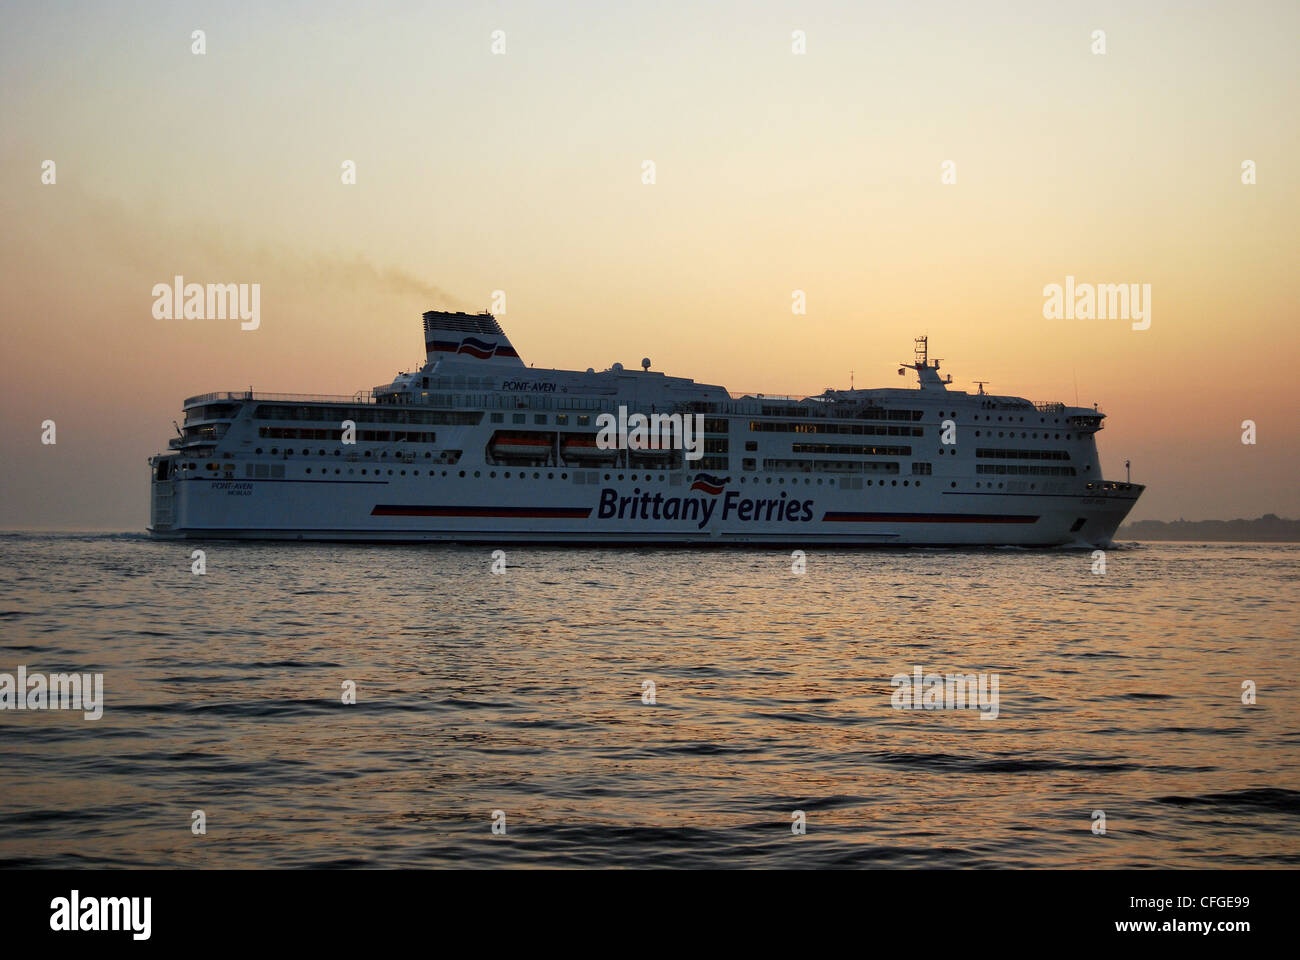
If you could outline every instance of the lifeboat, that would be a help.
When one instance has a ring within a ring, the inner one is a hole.
[[[519,459],[534,460],[545,459],[549,456],[552,449],[551,435],[532,433],[498,433],[493,438],[490,445],[490,452],[493,457],[501,459]]]
[[[589,435],[571,434],[564,437],[562,443],[561,451],[566,460],[583,461],[609,461],[614,459],[617,454],[616,450],[598,448],[595,435]]]
[[[668,449],[652,449],[648,450],[629,450],[631,464],[639,465],[660,465],[669,463],[673,461],[675,451]]]

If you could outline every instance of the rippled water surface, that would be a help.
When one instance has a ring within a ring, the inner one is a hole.
[[[492,575],[490,550],[476,548],[155,543],[136,535],[0,534],[0,672],[102,671],[106,709],[98,722],[73,712],[0,710],[0,865],[176,867],[423,866],[1293,866],[1300,862],[1299,545],[1129,544],[1110,550],[1101,576],[1088,552],[892,550],[809,553],[805,575],[793,575],[788,551],[509,549],[505,574]],[[970,711],[893,710],[891,677],[920,666],[927,672],[998,673],[1000,710],[992,721]],[[194,548],[207,549],[207,575],[189,572]],[[191,811],[206,812],[207,835],[191,833]],[[1258,685],[1258,703],[1242,705],[1242,681]],[[805,811],[807,835],[791,834],[794,810]],[[341,703],[343,682],[356,682],[357,704]],[[1094,810],[1105,811],[1106,835],[1092,833]],[[493,811],[504,812],[506,835],[492,835]],[[647,679],[657,703],[641,702]]]

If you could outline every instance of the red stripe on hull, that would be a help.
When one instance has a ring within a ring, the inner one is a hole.
[[[470,518],[560,518],[587,519],[591,512],[591,508],[580,508],[476,507],[399,505],[377,505],[372,509],[371,516],[465,517]]]
[[[1033,515],[957,514],[826,512],[823,517],[823,522],[873,522],[886,523],[893,522],[916,523],[1035,523],[1040,517]]]

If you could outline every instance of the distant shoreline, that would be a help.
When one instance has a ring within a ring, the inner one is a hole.
[[[1125,524],[1115,533],[1115,539],[1220,542],[1300,542],[1300,520],[1290,520],[1268,514],[1256,519],[1186,521],[1182,520],[1170,522],[1148,520]]]

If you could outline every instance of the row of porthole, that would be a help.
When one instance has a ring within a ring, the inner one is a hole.
[[[278,455],[280,451],[278,448],[270,448],[270,455]],[[284,456],[293,456],[293,449],[285,449]],[[328,453],[323,449],[318,449],[318,456],[324,457]],[[302,449],[302,456],[310,456],[311,454],[309,449]],[[402,451],[396,451],[393,457],[400,458],[404,457]],[[372,451],[366,449],[363,455],[366,457],[372,457]],[[431,459],[433,455],[427,451],[424,455],[424,459]],[[259,455],[263,453],[263,448],[255,448],[255,453]],[[332,452],[334,456],[340,456],[342,451],[336,450]],[[388,453],[385,451],[380,454],[381,459],[388,457]]]
[[[937,451],[939,456],[945,455],[945,450],[941,448]],[[975,431],[975,437],[980,437],[980,431]],[[1072,439],[1068,433],[1065,437],[1066,440]],[[1003,437],[1003,433],[999,431],[998,436],[999,438]],[[1061,439],[1061,435],[1057,434],[1054,439]],[[950,452],[955,456],[957,452],[955,449]],[[1048,439],[1047,435],[1045,434],[1043,439]],[[1022,438],[1025,438],[1025,434],[1021,433]],[[1036,433],[1032,438],[1037,439]],[[1014,439],[1014,434],[1012,434],[1011,439]]]
[[[1010,417],[1007,418],[1008,421],[1020,422],[1024,422],[1024,417],[1022,416],[1017,419]],[[987,421],[991,421],[993,418],[987,415],[983,418]],[[1054,418],[1053,423],[1059,424],[1059,418]],[[1046,423],[1046,418],[1040,418],[1040,423]],[[999,422],[1004,419],[1001,415],[996,418]],[[976,420],[980,419],[979,415],[975,415],[972,419]],[[940,412],[940,416],[942,416],[942,412]],[[953,416],[956,416],[955,411]]]
[[[910,481],[904,479],[901,484],[905,487],[911,485],[918,488],[922,485],[920,480]],[[652,475],[647,474],[641,479],[648,481],[655,479]],[[526,473],[520,472],[518,476],[520,480],[527,479]],[[540,479],[540,473],[534,471],[532,479]],[[994,485],[992,481],[983,484],[992,490]],[[554,479],[554,472],[547,472],[547,479]],[[568,480],[568,473],[561,473],[561,480]],[[889,485],[897,487],[899,480],[892,480]],[[872,487],[875,481],[868,479],[865,484]],[[952,480],[949,487],[956,488],[958,483]],[[430,470],[427,476],[434,477],[437,472]],[[459,471],[459,477],[464,478],[467,471]],[[361,475],[367,475],[367,468],[361,468]],[[480,478],[480,471],[474,471],[474,478]],[[1001,481],[995,485],[1000,489],[1005,486]],[[489,478],[495,478],[496,474],[495,471],[489,473]],[[974,485],[977,489],[981,487],[981,482],[976,481]],[[443,470],[440,475],[446,478],[448,471]],[[335,468],[334,472],[337,476],[341,472],[339,468]],[[634,481],[638,479],[637,475],[631,475],[630,479]],[[1030,490],[1036,489],[1036,484],[1030,483]],[[879,486],[884,487],[886,482],[881,479]],[[355,471],[350,467],[347,472],[351,475]],[[418,470],[412,472],[415,477],[420,475]],[[512,475],[508,472],[503,475],[508,479]],[[374,470],[375,475],[380,475],[381,470]],[[624,475],[618,475],[618,480],[624,480]],[[393,470],[389,469],[386,474],[393,475]],[[405,476],[407,471],[401,470],[400,475]],[[307,468],[305,472],[311,474],[311,468]],[[328,474],[328,470],[321,470],[322,474]],[[608,480],[612,477],[607,474],[604,479]],[[805,478],[804,483],[809,484],[810,480]],[[818,479],[816,483],[821,484],[823,479]],[[797,484],[799,480],[795,479],[793,483]],[[785,483],[782,478],[778,483]],[[665,479],[661,474],[659,480]],[[772,478],[767,478],[769,483]]]
[[[913,485],[919,488],[922,483],[918,480],[913,481],[905,480],[901,482],[904,487]],[[640,479],[647,482],[655,479],[653,475],[647,474]],[[540,472],[533,472],[532,479],[541,479]],[[546,476],[547,480],[555,478],[554,472],[548,472]],[[527,478],[526,473],[520,472],[517,477],[522,480]],[[482,471],[474,471],[473,478],[480,478]],[[563,481],[568,479],[568,473],[561,473],[560,477]],[[496,471],[489,471],[489,478],[496,478]],[[430,470],[427,475],[433,478],[438,472]],[[360,472],[363,476],[368,474],[367,468],[361,468]],[[811,478],[804,478],[805,486],[812,483]],[[633,481],[638,481],[638,475],[631,475],[629,479]],[[466,478],[466,471],[459,471],[459,477]],[[340,468],[334,468],[334,474],[338,476],[341,472]],[[349,468],[346,472],[350,475],[354,475],[354,468]],[[867,486],[872,486],[874,481],[869,478],[866,482]],[[624,475],[620,474],[616,478],[621,482],[625,479]],[[312,474],[312,468],[305,468],[305,474]],[[504,478],[511,478],[511,472],[504,472]],[[778,485],[784,485],[784,478],[778,478]],[[795,485],[799,484],[798,477],[790,481]],[[420,476],[419,470],[412,471],[413,476]],[[823,484],[823,478],[817,478],[817,485]],[[607,474],[603,478],[608,481],[612,479],[611,475]],[[659,474],[658,481],[663,482],[666,478]],[[320,474],[327,475],[329,469],[323,469]],[[393,469],[387,469],[387,475],[393,475]],[[399,475],[406,476],[406,470],[400,470]],[[443,470],[441,476],[446,477],[449,471]],[[897,486],[899,481],[893,480],[890,485]],[[380,475],[381,471],[376,469],[373,474]],[[883,487],[886,481],[881,480],[879,485]],[[770,476],[765,482],[771,483]],[[741,483],[745,482],[745,478],[741,478]],[[754,478],[756,483],[758,478]]]
[[[438,475],[438,471],[430,470],[427,475],[432,478]],[[361,468],[360,475],[368,475],[368,468]],[[519,472],[519,479],[527,479],[526,473]],[[445,478],[448,474],[448,470],[441,470],[441,476]],[[547,473],[547,479],[554,479],[554,472]],[[459,472],[459,477],[464,478],[467,472],[463,470]],[[329,473],[328,468],[320,470],[323,476]],[[535,472],[532,479],[540,479],[540,473]],[[312,474],[312,468],[305,468],[305,474]],[[561,479],[568,479],[568,473],[561,473]],[[399,471],[400,476],[405,476],[407,471],[403,469]],[[350,476],[355,472],[353,468],[349,468],[347,472]],[[393,475],[394,471],[390,467],[387,471],[387,475]],[[333,472],[337,475],[341,473],[340,468],[335,468]],[[381,470],[375,468],[374,475],[381,475]],[[411,475],[420,476],[419,470],[414,470]],[[480,477],[480,471],[474,471],[474,478]],[[506,472],[505,477],[510,478],[511,474]],[[490,476],[495,478],[496,474],[492,472]]]
[[[1063,436],[1058,433],[1053,435],[1052,439],[1060,440]],[[1068,440],[1072,439],[1072,435],[1067,433],[1064,438]],[[1038,434],[1036,433],[1032,434],[1032,439],[1038,439]],[[973,434],[978,438],[981,434],[978,430]],[[1027,434],[1023,432],[1019,435],[1023,438],[1027,438]],[[999,438],[1003,437],[1003,432],[999,430],[998,435]],[[1043,439],[1049,439],[1048,435],[1044,432]],[[1014,438],[1015,434],[1014,431],[1010,433],[1010,437]],[[993,435],[990,430],[990,437]]]
[[[1057,433],[1052,437],[1043,433],[1043,439],[1053,439],[1060,440],[1063,436]],[[1027,435],[1023,431],[1020,435],[1022,439],[1027,438],[1038,439],[1038,434]],[[973,433],[975,437],[981,437],[981,432],[977,430]],[[1072,435],[1067,433],[1064,438],[1068,440],[1072,439]],[[998,438],[1004,437],[1004,432],[998,431]],[[938,455],[943,455],[945,451],[941,448]],[[1013,431],[1010,436],[1013,440],[1015,436]],[[990,439],[993,433],[990,430]],[[954,449],[953,454],[957,453]]]
[[[273,447],[270,447],[270,452],[275,458],[279,453],[279,447]],[[303,450],[303,457],[311,457],[312,450]],[[402,451],[398,450],[393,454],[396,459],[402,457]],[[294,451],[285,449],[285,453],[286,457],[292,457]],[[387,459],[387,450],[380,454],[380,459]],[[433,458],[433,454],[426,453],[423,458],[427,460]],[[324,458],[326,454],[324,450],[318,450],[317,454]],[[260,454],[262,450],[260,446],[252,453]],[[335,457],[341,456],[341,451],[335,450],[334,453]],[[1057,440],[1061,440],[1061,434],[1057,433],[1054,437]],[[945,451],[940,448],[939,453],[940,457],[943,457]],[[369,457],[370,451],[365,449],[364,453],[365,457]],[[1068,432],[1065,435],[1066,440],[1070,440],[1071,436]],[[1039,438],[1039,434],[1035,433],[1033,437],[1035,441]],[[1048,434],[1044,432],[1043,436],[1044,440],[1048,440]],[[659,482],[663,484],[663,475],[659,475]],[[811,483],[811,480],[804,479],[803,484]],[[611,479],[607,472],[603,479]],[[633,472],[632,479],[637,480],[636,473]],[[767,477],[767,483],[772,483],[771,477]],[[651,476],[647,472],[646,480],[650,480]],[[997,436],[1002,437],[1002,431],[998,431]],[[1027,438],[1025,433],[1021,433],[1021,438]],[[740,478],[741,483],[745,483],[745,477]],[[785,480],[780,480],[776,482],[785,484]],[[979,431],[975,431],[975,437],[979,436]],[[1015,433],[1011,433],[1011,438],[1015,439]],[[537,472],[532,476],[537,480]],[[619,480],[623,479],[623,475],[619,474]],[[491,473],[491,476],[497,476],[497,473]],[[797,479],[791,482],[798,484]],[[989,432],[989,437],[993,436],[992,432]],[[818,480],[819,485],[823,480]],[[957,454],[956,449],[952,453]],[[510,473],[506,473],[506,476],[510,476]],[[757,483],[757,477],[755,477],[755,483]],[[473,476],[478,476],[476,472]],[[522,472],[519,476],[524,476]],[[464,476],[463,472],[460,476]]]

